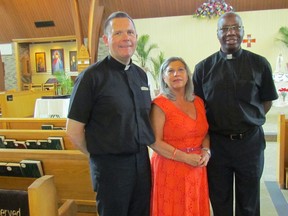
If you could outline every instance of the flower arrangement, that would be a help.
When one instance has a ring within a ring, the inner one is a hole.
[[[225,12],[234,11],[233,7],[225,2],[224,0],[208,0],[208,1],[204,3],[198,8],[197,9],[194,15],[194,17],[200,18],[204,18],[208,17],[209,19],[213,17],[218,17],[225,13]]]
[[[282,96],[283,102],[284,102],[288,92],[288,88],[281,88],[277,90],[279,91],[281,96]]]

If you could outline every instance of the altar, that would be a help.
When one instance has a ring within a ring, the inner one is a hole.
[[[36,100],[34,114],[34,118],[67,118],[70,99],[71,98],[59,98],[55,99],[51,98],[40,98]]]

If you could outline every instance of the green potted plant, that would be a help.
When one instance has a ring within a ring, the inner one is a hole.
[[[278,38],[276,39],[284,43],[287,48],[288,46],[288,27],[284,26],[279,29],[279,33],[281,36],[281,38]]]
[[[164,52],[163,54],[162,50],[158,56],[154,58],[152,57],[151,59],[153,67],[153,68],[150,72],[154,80],[155,84],[155,94],[156,96],[159,92],[159,78],[160,68],[162,64],[165,60],[164,56]]]
[[[278,32],[280,36],[280,37],[275,40],[277,40],[281,42],[288,48],[288,28],[287,26],[284,26],[280,27],[280,28]],[[281,72],[285,71],[284,67],[286,67],[288,70],[288,63],[284,64],[283,63],[283,58],[282,53],[280,53],[277,59],[276,70],[277,71]]]
[[[138,39],[135,55],[136,55],[137,59],[136,61],[139,63],[140,67],[142,67],[146,72],[148,71],[147,64],[147,63],[150,59],[150,53],[153,49],[158,48],[158,45],[154,43],[150,44],[149,43],[150,36],[146,34],[145,35],[141,35]]]
[[[58,84],[57,89],[57,94],[60,95],[70,95],[72,92],[73,87],[74,83],[70,76],[68,75],[63,71],[57,71],[53,74],[57,80]]]

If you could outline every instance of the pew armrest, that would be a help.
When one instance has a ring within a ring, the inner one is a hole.
[[[29,204],[30,216],[56,216],[60,215],[63,216],[72,216],[76,215],[77,207],[76,203],[72,200],[68,200],[61,206],[58,211],[58,200],[57,193],[54,181],[54,176],[50,175],[45,175],[35,180],[28,188],[28,194]]]
[[[69,200],[71,199],[67,200],[66,200],[58,210],[58,215],[61,216],[76,216],[77,214],[77,205],[74,200]]]

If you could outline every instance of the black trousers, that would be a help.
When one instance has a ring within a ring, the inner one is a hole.
[[[149,159],[147,147],[142,146],[139,153],[133,154],[90,156],[90,166],[93,185],[94,189],[97,194],[96,199],[99,216],[149,216],[150,212],[151,175],[150,161]]]
[[[214,216],[233,216],[233,204],[235,203],[235,216],[260,216],[260,179],[262,175],[264,163],[264,151],[266,144],[262,127],[257,127],[252,130],[249,135],[240,140],[232,140],[228,137],[210,132],[211,150],[212,156],[208,164],[208,176],[210,200],[213,210]],[[235,192],[235,202],[234,200],[234,190]]]

